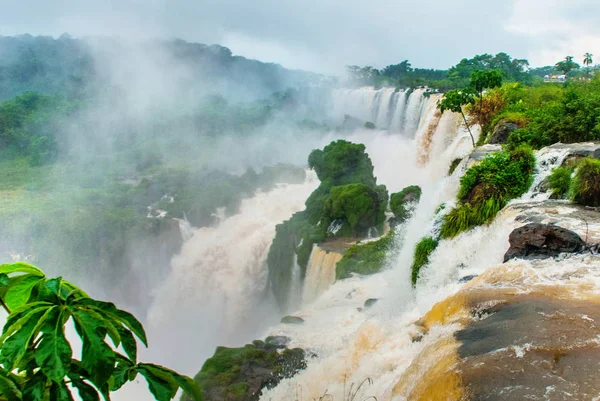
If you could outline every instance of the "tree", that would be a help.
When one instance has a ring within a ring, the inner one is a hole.
[[[437,106],[439,110],[443,113],[448,110],[452,112],[459,113],[461,114],[472,140],[473,147],[475,147],[475,141],[463,111],[463,106],[475,103],[475,94],[471,88],[466,88],[464,89],[457,89],[447,92],[442,99],[438,101]]]
[[[559,62],[555,65],[556,69],[566,75],[571,71],[575,69],[579,69],[580,68],[579,64],[575,63],[573,60],[573,56],[566,56],[564,60]]]
[[[135,317],[127,312],[116,308],[114,304],[93,299],[77,287],[61,278],[47,279],[44,273],[36,267],[25,263],[0,265],[0,304],[8,314],[0,340],[0,400],[13,401],[74,401],[70,388],[77,390],[82,401],[98,401],[100,393],[105,400],[110,400],[110,392],[118,391],[126,382],[135,380],[138,374],[144,376],[155,399],[161,401],[173,400],[180,387],[195,400],[200,401],[202,397],[199,389],[193,380],[159,365],[137,362],[137,339],[147,346],[147,339],[142,325]],[[80,360],[74,358],[72,347],[65,335],[65,324],[72,322],[82,343],[82,352]],[[117,351],[118,347],[123,349],[124,355]]]
[[[584,55],[583,65],[584,63],[584,65],[589,67],[593,62],[593,58],[592,60],[593,55],[588,52],[587,51]]]
[[[382,70],[382,75],[395,79],[397,79],[406,74],[413,71],[411,64],[407,59],[398,64],[389,65]]]
[[[503,78],[503,74],[500,70],[494,69],[496,70],[479,70],[473,71],[470,77],[470,84],[473,89],[478,93],[480,101],[480,111],[483,104],[483,90],[488,89],[499,87],[502,85]]]

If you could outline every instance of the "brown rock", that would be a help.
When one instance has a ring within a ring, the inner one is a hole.
[[[553,225],[535,223],[531,223],[514,230],[509,237],[510,247],[504,256],[504,262],[514,258],[533,259],[544,259],[557,256],[561,253],[568,252],[578,252],[584,249],[585,243],[575,232]]]

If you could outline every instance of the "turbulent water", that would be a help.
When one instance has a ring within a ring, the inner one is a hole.
[[[303,348],[313,355],[304,371],[262,394],[261,400],[363,399],[373,395],[379,400],[463,399],[468,391],[495,394],[497,400],[510,393],[513,399],[545,399],[574,394],[573,399],[586,399],[597,387],[592,382],[594,368],[590,366],[580,378],[553,371],[563,356],[575,352],[570,359],[585,366],[585,350],[596,349],[600,332],[589,322],[597,319],[595,309],[580,302],[599,303],[600,277],[595,270],[600,264],[596,256],[579,256],[560,261],[516,262],[501,264],[510,232],[527,221],[559,223],[591,242],[600,242],[600,219],[591,212],[550,200],[539,189],[552,168],[561,164],[569,152],[564,146],[554,146],[537,152],[536,174],[530,191],[506,207],[489,226],[480,226],[451,240],[442,241],[423,271],[416,289],[410,286],[410,267],[416,242],[438,229],[439,219],[435,211],[445,202],[449,210],[458,190],[460,176],[477,159],[498,148],[485,146],[472,154],[471,138],[455,114],[440,115],[434,107],[439,95],[423,96],[423,89],[409,93],[387,89],[364,88],[338,91],[334,94],[334,111],[341,119],[345,113],[377,124],[378,130],[357,130],[349,134],[331,133],[313,144],[316,149],[340,137],[364,144],[374,164],[379,183],[387,185],[391,193],[415,183],[423,188],[421,200],[387,262],[388,269],[378,274],[335,282],[335,265],[342,255],[314,246],[304,282],[300,282],[300,268],[296,265],[293,295],[301,307],[293,314],[306,320],[303,325],[275,324],[278,317],[265,290],[267,272],[265,261],[275,225],[303,208],[304,201],[317,184],[313,179],[302,185],[286,185],[243,202],[240,214],[223,219],[216,227],[195,230],[174,261],[170,278],[157,292],[149,317],[152,336],[165,345],[158,360],[190,374],[199,368],[217,345],[240,345],[268,335],[284,335],[292,338],[291,346]],[[496,371],[519,369],[524,361],[542,366],[538,374],[557,376],[538,383],[527,376],[515,385],[509,375],[500,376],[493,386],[487,382]],[[480,350],[473,346],[478,331],[508,324],[520,316],[527,316],[509,339],[501,330],[489,342],[506,346]],[[448,167],[455,158],[463,159],[451,177],[447,175]],[[488,320],[480,318],[489,307],[502,311]],[[373,307],[364,308],[366,299],[379,299]],[[554,317],[540,319],[536,307]],[[571,349],[563,338],[578,339]],[[480,276],[465,284],[460,279],[469,276]],[[348,395],[363,383],[355,397]],[[575,313],[573,320],[563,317]]]

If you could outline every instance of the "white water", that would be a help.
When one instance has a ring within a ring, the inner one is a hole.
[[[343,121],[345,115],[349,115],[364,122],[373,122],[377,128],[399,133],[409,137],[413,137],[422,119],[427,114],[424,109],[425,104],[430,103],[424,95],[426,89],[417,89],[409,93],[403,90],[396,91],[395,88],[386,87],[376,90],[372,87],[364,87],[356,89],[338,89],[333,92],[332,103],[332,119],[339,124]]]
[[[417,320],[435,304],[461,289],[460,278],[469,275],[479,275],[501,264],[508,245],[510,231],[523,224],[515,219],[518,215],[537,214],[551,223],[554,216],[560,216],[561,225],[577,232],[585,239],[589,228],[585,219],[565,216],[573,210],[566,207],[544,206],[545,196],[532,190],[503,210],[489,226],[480,226],[453,239],[443,241],[431,256],[429,265],[423,268],[421,277],[415,291],[410,288],[410,267],[414,245],[434,228],[434,211],[440,203],[453,201],[457,191],[459,178],[462,173],[459,167],[451,177],[442,178],[433,172],[441,170],[437,164],[441,159],[439,153],[432,154],[428,167],[438,180],[418,182],[423,185],[423,194],[413,218],[408,224],[404,241],[391,269],[369,277],[349,279],[337,282],[314,303],[298,313],[306,322],[302,327],[278,326],[270,332],[293,338],[292,346],[297,346],[314,352],[318,357],[310,361],[307,369],[291,379],[285,380],[277,387],[264,393],[260,400],[295,399],[296,389],[302,387],[302,400],[318,399],[326,393],[336,400],[346,399],[348,390],[352,382],[356,386],[368,378],[373,379],[373,386],[364,386],[356,399],[374,396],[379,400],[404,399],[400,394],[392,395],[392,389],[419,353],[439,339],[451,336],[457,327],[452,325],[434,327],[422,341],[413,343],[411,337],[415,330],[411,323]],[[533,273],[528,262],[523,274],[532,274],[532,279],[526,282],[562,283],[573,286],[572,277],[581,266],[573,260],[558,262],[541,262],[534,265],[553,268],[547,273]],[[556,148],[537,151],[536,174],[532,188],[536,188],[548,175],[551,167],[561,164],[566,155],[565,149]],[[464,135],[459,135],[445,151],[451,153],[451,158],[465,156]],[[358,308],[369,298],[381,298],[369,311],[359,312]],[[441,130],[435,134],[431,152],[438,152],[443,147],[435,141],[443,142]],[[580,280],[600,288],[600,281],[596,274]],[[588,266],[600,267],[599,257],[588,257],[582,264]],[[590,230],[595,233],[600,229],[600,218]],[[590,240],[599,239],[597,234]],[[424,374],[422,367],[417,373]],[[444,161],[444,169],[449,165]]]
[[[148,312],[148,331],[155,336],[155,344],[161,344],[160,355],[155,356],[166,364],[189,374],[194,374],[203,360],[211,355],[217,345],[237,344],[253,334],[268,315],[276,319],[276,313],[266,291],[267,276],[266,259],[275,231],[275,226],[304,207],[304,200],[318,186],[314,173],[309,172],[307,181],[300,185],[280,185],[273,190],[242,201],[240,213],[222,220],[217,226],[196,229],[179,254],[172,260],[172,269],[165,283],[157,289],[154,301]]]

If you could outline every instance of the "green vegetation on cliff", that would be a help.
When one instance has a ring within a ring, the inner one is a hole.
[[[348,278],[353,274],[366,275],[374,274],[379,272],[383,269],[387,255],[394,243],[395,234],[393,229],[381,238],[377,240],[351,246],[344,254],[343,258],[336,264],[336,280]]]
[[[421,200],[421,187],[414,185],[405,188],[399,192],[391,194],[390,199],[390,208],[394,215],[393,224],[400,224],[407,220],[412,212],[412,207]]]
[[[306,201],[306,209],[296,214],[290,219],[277,226],[276,235],[269,251],[268,260],[270,286],[280,307],[285,311],[291,286],[294,252],[297,256],[297,262],[300,267],[303,279],[313,245],[332,237],[353,237],[366,236],[369,228],[375,227],[382,232],[388,200],[388,194],[384,185],[377,185],[377,181],[373,174],[373,166],[363,144],[356,144],[343,140],[338,140],[328,145],[322,150],[313,150],[308,159],[309,166],[314,169],[321,182],[319,186]]]
[[[419,276],[421,268],[427,264],[428,264],[430,255],[437,247],[439,243],[439,240],[431,237],[425,237],[420,240],[415,247],[413,262],[411,269],[411,281],[414,287],[417,283]]]
[[[306,368],[305,354],[302,349],[285,349],[281,350],[279,346],[257,340],[252,343],[240,348],[217,347],[213,356],[206,361],[194,379],[201,389],[203,401],[258,401],[262,389],[275,387],[281,380],[294,376],[298,371]],[[192,401],[188,397],[184,396],[181,401]]]
[[[457,197],[458,205],[445,216],[441,229],[441,238],[451,238],[478,225],[490,223],[495,216],[510,200],[520,196],[527,191],[531,184],[533,171],[535,164],[535,158],[530,147],[522,146],[511,151],[499,152],[487,157],[480,163],[470,168],[461,179],[461,184]]]

